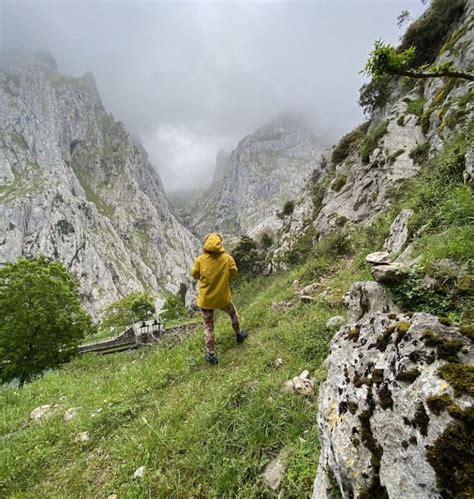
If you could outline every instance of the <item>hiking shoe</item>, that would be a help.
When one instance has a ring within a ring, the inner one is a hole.
[[[248,333],[246,331],[242,330],[236,335],[237,344],[238,343],[243,343],[246,338],[248,337]]]
[[[218,360],[215,354],[216,353],[213,353],[207,352],[205,356],[205,360],[212,365],[216,365],[218,362]]]

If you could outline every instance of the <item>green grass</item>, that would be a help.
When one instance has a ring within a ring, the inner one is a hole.
[[[180,341],[165,340],[153,348],[104,356],[85,355],[19,389],[5,386],[0,392],[2,415],[0,422],[0,494],[4,497],[104,497],[115,492],[120,497],[262,497],[265,493],[260,477],[265,465],[284,447],[289,448],[288,467],[283,483],[284,497],[310,497],[318,458],[316,423],[316,396],[309,397],[283,392],[282,384],[307,368],[319,383],[325,376],[323,364],[331,337],[324,329],[324,322],[332,315],[344,313],[338,305],[350,281],[359,276],[347,269],[336,271],[337,261],[314,256],[300,267],[286,274],[239,283],[235,296],[244,326],[251,332],[248,342],[236,346],[227,316],[218,313],[217,332],[219,364],[213,368],[203,363],[203,328]],[[291,284],[297,277],[302,283],[331,272],[325,285],[333,288],[330,297],[313,304],[302,305],[295,297]],[[41,423],[28,422],[28,414],[37,406],[48,403],[62,406],[55,415]],[[292,299],[296,305],[288,311],[272,310],[271,302]],[[63,411],[71,407],[80,407],[78,416],[69,423],[62,422]],[[89,431],[90,441],[76,444],[73,439],[81,431]],[[132,480],[132,474],[140,466],[147,466],[143,480]],[[275,369],[272,362],[278,357],[283,357],[283,367]]]
[[[379,142],[383,136],[387,133],[389,120],[385,120],[372,129],[366,136],[361,146],[360,151],[362,161],[365,165],[369,162],[370,156],[374,150],[378,147]]]

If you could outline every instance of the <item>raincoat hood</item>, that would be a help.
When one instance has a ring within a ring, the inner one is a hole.
[[[222,236],[217,233],[213,233],[208,235],[204,243],[203,248],[205,252],[212,253],[224,253],[225,251],[224,247],[222,243]]]

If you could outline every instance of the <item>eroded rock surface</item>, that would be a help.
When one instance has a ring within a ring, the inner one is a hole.
[[[473,398],[456,384],[450,376],[450,370],[455,369],[471,372],[473,357],[470,340],[457,332],[459,328],[443,326],[435,316],[419,312],[411,317],[394,314],[377,313],[370,319],[343,327],[333,339],[327,361],[328,376],[320,391],[318,419],[321,447],[320,460],[313,498],[332,498],[336,488],[343,497],[405,497],[416,498],[456,496],[456,484],[450,485],[449,472],[461,482],[465,481],[464,460],[472,459],[472,454],[458,455],[458,443],[449,440],[454,434],[465,440]],[[447,478],[444,463],[450,468]]]

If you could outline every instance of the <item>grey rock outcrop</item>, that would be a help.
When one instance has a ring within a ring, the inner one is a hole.
[[[397,254],[403,249],[408,239],[408,222],[414,213],[412,209],[407,209],[400,212],[391,224],[390,229],[389,236],[384,244],[384,249],[391,254]]]
[[[1,59],[0,64],[0,263],[14,260],[19,256],[45,255],[61,261],[79,277],[85,306],[97,318],[101,309],[111,302],[133,291],[162,292],[165,288],[176,292],[181,282],[186,282],[193,255],[198,248],[194,237],[174,216],[166,200],[160,179],[151,166],[142,148],[136,145],[122,124],[118,122],[104,109],[92,75],[87,74],[80,78],[66,77],[57,73],[53,62],[21,65],[10,59]]]
[[[395,312],[399,310],[394,302],[390,292],[382,285],[376,282],[368,281],[362,281],[353,283],[348,292],[344,297],[344,301],[349,311],[349,321],[354,322],[361,320],[362,318],[367,319],[373,317],[376,313],[383,312]]]
[[[344,159],[337,159],[324,169],[325,175],[310,175],[301,197],[295,201],[294,215],[287,218],[278,233],[272,260],[275,268],[285,268],[287,256],[297,247],[302,238],[315,242],[322,236],[358,224],[368,224],[389,207],[392,193],[399,189],[403,181],[418,174],[424,161],[443,147],[443,141],[452,134],[463,129],[474,119],[474,107],[472,93],[473,83],[467,80],[445,81],[441,78],[431,78],[419,85],[405,86],[401,79],[393,85],[385,105],[376,109],[372,114],[369,122],[353,131],[353,140]],[[471,23],[474,1],[468,0],[465,14],[449,38],[448,49],[442,51],[435,63],[451,62],[460,69],[469,71],[474,61],[474,27]],[[404,210],[393,229],[393,235],[385,248],[393,255],[403,250],[402,246],[407,242],[407,222],[409,211]],[[466,163],[464,178],[466,183],[472,182],[473,154],[468,152],[465,159]],[[414,114],[411,102],[424,102],[422,116]],[[412,256],[407,254],[403,260],[408,261]]]
[[[451,367],[472,364],[473,356],[470,340],[458,333],[457,328],[442,326],[433,315],[418,313],[411,317],[378,313],[372,319],[343,327],[333,339],[327,361],[328,376],[319,393],[318,424],[321,447],[320,459],[313,497],[319,499],[334,497],[336,492],[343,497],[402,497],[419,498],[456,496],[455,491],[447,489],[445,474],[441,465],[445,458],[451,469],[447,471],[455,476],[460,462],[469,456],[456,455],[459,449],[446,444],[447,435],[463,440],[465,428],[462,418],[465,410],[472,410],[472,397],[452,386],[448,374]]]
[[[260,224],[259,231],[266,230],[274,231],[282,225],[276,215],[286,202],[299,196],[303,188],[306,176],[315,168],[319,167],[323,146],[304,126],[290,116],[283,116],[245,137],[228,157],[224,154],[218,154],[213,182],[211,186],[189,211],[194,215],[191,221],[192,228],[201,236],[215,230],[228,234],[247,233]]]

